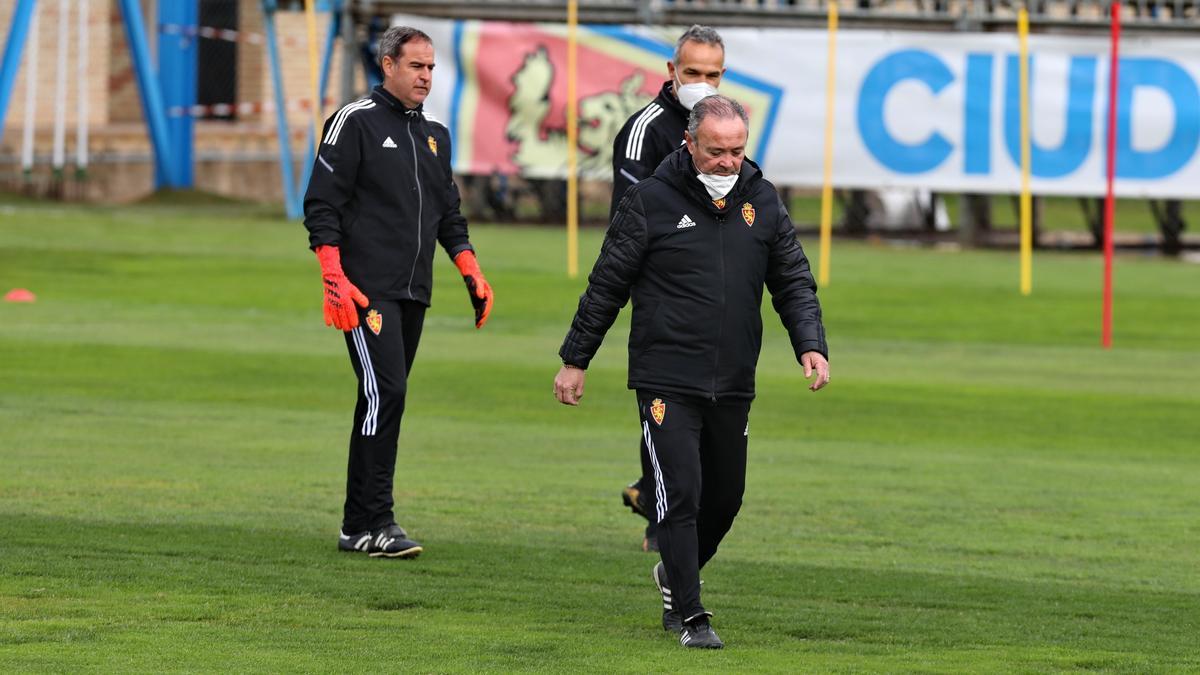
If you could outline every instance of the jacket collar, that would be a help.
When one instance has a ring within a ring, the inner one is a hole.
[[[691,112],[681,104],[672,89],[673,84],[671,80],[667,80],[663,84],[658,95],[655,97],[655,102],[666,109],[669,110],[686,122]]]
[[[761,169],[756,163],[747,158],[743,159],[738,181],[726,196],[724,206],[718,206],[710,197],[705,187],[696,176],[697,172],[692,157],[685,144],[666,158],[656,169],[654,176],[670,184],[692,201],[701,204],[714,213],[723,214],[730,210],[735,201],[739,201],[753,193],[762,177]]]
[[[395,113],[402,116],[412,116],[421,115],[423,111],[423,104],[418,105],[416,108],[408,108],[398,99],[389,92],[381,84],[375,86],[371,94],[371,98],[377,102],[385,105]]]

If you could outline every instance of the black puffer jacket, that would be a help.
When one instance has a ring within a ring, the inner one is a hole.
[[[632,297],[633,313],[629,344],[628,387],[707,397],[752,398],[762,330],[760,310],[764,283],[790,337],[797,359],[808,350],[828,354],[815,283],[789,217],[775,189],[752,161],[744,160],[738,183],[721,204],[712,201],[697,177],[690,154],[685,146],[664,159],[652,177],[629,188],[610,226],[569,332],[559,352],[564,363],[587,368],[622,306]]]
[[[428,305],[431,297],[433,257],[439,243],[451,257],[471,248],[466,219],[460,214],[460,196],[451,173],[449,130],[418,107],[410,110],[380,85],[369,97],[344,106],[326,121],[303,205],[310,246],[331,245],[340,247],[342,265],[348,278],[372,300],[412,300]]]

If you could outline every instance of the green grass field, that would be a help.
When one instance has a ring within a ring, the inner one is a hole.
[[[584,282],[563,275],[563,235],[557,230],[475,226],[472,235],[499,300],[488,327],[476,332],[455,269],[439,254],[435,297],[410,389],[398,467],[398,517],[427,551],[416,561],[380,561],[335,552],[354,384],[342,338],[321,322],[319,276],[302,227],[238,205],[89,208],[14,202],[0,206],[0,291],[26,286],[39,295],[34,305],[0,304],[0,671],[305,671],[894,672],[1199,671],[1200,659],[1200,266],[1126,255],[1117,261],[1115,350],[1099,349],[1101,260],[1093,255],[1037,254],[1033,297],[1020,297],[1015,254],[834,244],[833,283],[821,291],[832,351],[833,383],[818,395],[808,392],[777,320],[769,316],[751,425],[748,490],[742,515],[705,575],[705,598],[727,650],[691,654],[661,631],[649,556],[639,551],[641,523],[620,507],[619,490],[637,472],[638,425],[632,395],[624,389],[624,314],[591,369],[586,398],[578,410],[556,404],[551,393],[557,350]],[[584,232],[581,257],[589,266],[603,233]]]
[[[1040,200],[1041,218],[1047,231],[1066,231],[1076,233],[1088,233],[1088,225],[1076,197],[1044,196]],[[1119,233],[1148,235],[1157,242],[1160,233],[1148,202],[1144,199],[1124,198],[1115,201],[1114,230]],[[821,204],[819,194],[814,195],[811,190],[799,193],[793,197],[789,205],[790,216],[797,225],[810,228],[819,224]],[[1017,230],[1019,219],[1015,195],[993,195],[991,202],[991,215],[995,230]],[[944,201],[951,224],[960,223],[960,200],[958,194],[939,195]],[[1181,217],[1194,228],[1200,217],[1200,201],[1183,201]],[[835,199],[833,207],[833,223],[840,223],[843,217],[841,203]]]

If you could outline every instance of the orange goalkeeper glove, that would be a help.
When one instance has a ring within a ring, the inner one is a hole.
[[[321,266],[324,285],[324,317],[326,325],[335,327],[343,331],[348,331],[358,326],[359,322],[354,303],[365,308],[369,303],[368,298],[348,280],[341,267],[339,249],[335,246],[324,245],[316,247],[315,251]]]
[[[454,258],[454,262],[462,275],[475,311],[476,329],[482,328],[489,316],[492,308],[494,298],[492,289],[484,277],[474,254],[471,250],[464,250]]]

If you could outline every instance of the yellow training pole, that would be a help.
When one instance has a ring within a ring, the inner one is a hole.
[[[319,144],[321,125],[323,117],[322,103],[319,88],[319,76],[315,9],[316,1],[310,0],[306,5],[305,10],[308,38],[308,44],[310,75],[310,83],[312,91],[312,116],[314,144]]]
[[[833,199],[832,178],[833,156],[835,79],[836,67],[836,34],[838,22],[838,11],[836,0],[831,0],[828,5],[828,45],[826,101],[824,135],[824,161],[820,232],[819,276],[818,285],[823,286],[829,285],[832,229],[832,205]]]
[[[567,145],[567,258],[568,277],[575,278],[578,274],[578,187],[577,164],[577,44],[578,0],[568,0],[567,53],[567,98],[566,105]]]
[[[1028,11],[1024,7],[1019,10],[1018,19],[1020,74],[1020,132],[1021,154],[1021,191],[1019,204],[1020,238],[1020,290],[1023,295],[1030,295],[1032,291],[1032,226],[1031,165],[1030,94],[1028,41]]]

